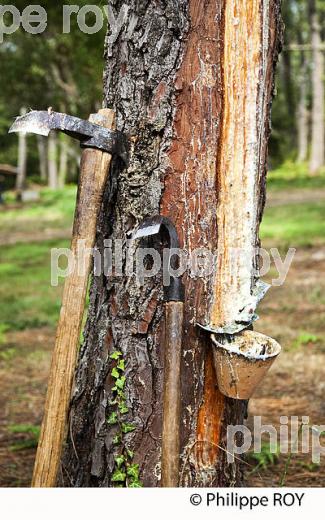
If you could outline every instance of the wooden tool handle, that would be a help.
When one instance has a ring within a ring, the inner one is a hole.
[[[85,149],[82,154],[80,177],[74,221],[71,249],[75,260],[72,272],[66,279],[64,287],[62,304],[51,366],[43,420],[34,469],[32,487],[54,487],[56,483],[63,443],[65,438],[68,412],[75,369],[89,276],[92,263],[92,254],[85,254],[83,259],[81,252],[94,247],[96,235],[96,226],[111,161],[111,155],[95,149]],[[113,128],[115,124],[114,111],[106,109],[98,111],[103,118],[100,124],[108,128]]]
[[[163,408],[162,454],[161,463],[161,487],[178,487],[179,479],[180,447],[180,430],[181,390],[181,363],[182,341],[184,306],[183,302],[167,302],[165,308],[165,341],[164,348],[165,352],[164,359],[164,385]]]

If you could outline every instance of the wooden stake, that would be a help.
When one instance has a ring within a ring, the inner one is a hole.
[[[83,251],[93,248],[95,243],[97,218],[101,207],[103,193],[106,183],[111,162],[111,155],[95,149],[84,149],[82,156],[80,177],[71,248],[75,260],[73,269],[65,282],[62,305],[51,366],[45,407],[45,411],[36,458],[32,483],[32,487],[54,487],[56,483],[62,450],[62,446],[65,438],[68,412],[79,343],[81,327],[84,311],[85,300],[92,260],[91,255],[87,254],[83,260],[80,254],[80,245]],[[100,123],[96,120],[97,124],[113,129],[115,125],[115,116],[112,110],[105,109],[98,112],[102,117]]]
[[[180,440],[181,372],[182,337],[183,325],[184,303],[173,301],[166,303],[165,311],[165,333],[164,354],[164,386],[163,409],[162,455],[161,460],[161,487],[178,487],[179,481],[180,445]]]

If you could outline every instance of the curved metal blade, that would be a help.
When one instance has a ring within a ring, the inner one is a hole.
[[[132,238],[133,240],[155,235],[159,234],[162,223],[162,218],[160,217],[152,217],[147,219],[139,226],[139,227],[133,235]]]
[[[164,265],[164,269],[168,274],[169,283],[164,286],[164,301],[169,302],[184,302],[185,297],[184,288],[180,275],[175,275],[179,265],[176,253],[180,246],[178,235],[174,223],[167,217],[157,215],[144,220],[132,236],[132,240],[138,239],[151,236],[158,235],[164,231],[168,233],[169,248],[168,262]],[[169,271],[173,268],[173,272]]]
[[[112,131],[101,126],[79,118],[63,113],[56,112],[49,110],[47,111],[31,111],[25,115],[17,117],[15,121],[9,130],[9,133],[18,132],[32,133],[44,136],[48,136],[51,130],[61,131],[70,136],[80,141],[82,147],[86,147],[99,149],[114,155],[120,156],[126,165],[128,164],[129,144],[127,138],[122,132],[116,131]]]
[[[45,111],[32,111],[24,115],[17,117],[15,121],[8,131],[8,133],[18,132],[33,133],[44,136],[48,136],[52,128],[50,124],[50,117],[49,112]]]
[[[25,115],[17,117],[14,123],[10,128],[9,133],[16,132],[28,132],[46,136],[50,133],[51,130],[56,130],[64,132],[81,141],[91,138],[96,137],[98,133],[108,135],[112,132],[100,126],[79,118],[63,113],[47,110],[49,111],[31,111]]]
[[[177,232],[174,223],[167,217],[159,215],[155,215],[155,216],[147,218],[143,221],[134,234],[133,233],[132,239],[137,239],[155,235],[159,234],[163,229],[167,230],[170,247],[175,249],[179,248],[179,240]]]

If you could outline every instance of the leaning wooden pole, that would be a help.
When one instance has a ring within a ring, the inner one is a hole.
[[[103,251],[105,239],[122,244],[125,253],[127,239],[145,217],[159,213],[172,218],[177,228],[182,246],[192,259],[198,258],[200,248],[214,254],[220,249],[226,261],[218,263],[216,272],[192,273],[189,269],[183,278],[186,291],[182,351],[180,470],[179,486],[229,486],[240,482],[242,477],[240,463],[228,464],[225,457],[225,435],[228,424],[243,424],[247,403],[226,398],[218,391],[213,363],[210,330],[229,328],[234,332],[239,321],[245,328],[253,318],[260,286],[253,272],[257,260],[252,249],[259,243],[258,230],[264,204],[267,153],[274,74],[281,32],[279,0],[207,0],[204,5],[196,0],[171,0],[152,2],[141,6],[134,0],[118,0],[114,5],[114,11],[125,10],[124,24],[117,39],[108,32],[106,44],[105,103],[116,110],[119,129],[131,135],[133,146],[128,170],[123,172],[112,206],[104,205],[100,220],[97,247]],[[164,359],[162,349],[164,316],[160,277],[145,279],[141,287],[129,273],[120,276],[114,270],[109,277],[96,278],[93,283],[84,342],[79,360],[71,411],[68,443],[62,462],[65,470],[62,483],[67,486],[115,486],[112,476],[116,471],[116,458],[127,449],[132,451],[143,486],[161,486],[161,442],[164,374]],[[112,367],[108,355],[116,350],[120,351],[125,361],[125,393],[128,411],[122,420],[133,425],[132,431],[122,436],[120,444],[115,444],[119,424],[109,425],[106,420],[112,412]],[[235,262],[233,279],[227,269],[228,254],[232,247],[247,249],[247,263]],[[127,478],[120,484],[127,485]]]
[[[68,412],[79,344],[87,290],[92,261],[91,251],[95,243],[97,221],[101,206],[103,194],[106,186],[112,155],[101,150],[86,148],[82,154],[78,192],[71,245],[71,250],[73,258],[73,267],[65,282],[61,309],[50,370],[44,414],[33,474],[32,487],[55,487],[59,469],[61,453],[67,430]],[[100,110],[101,124],[107,128],[113,129],[115,120],[114,112],[109,110]]]

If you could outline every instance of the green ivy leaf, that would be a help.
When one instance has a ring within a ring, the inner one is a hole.
[[[117,365],[117,369],[123,372],[125,371],[125,361],[124,359],[120,359],[118,364]]]
[[[126,396],[124,392],[122,391],[124,390],[117,389],[117,394],[120,399],[125,401],[126,400]]]
[[[121,414],[125,414],[128,413],[129,409],[128,408],[123,401],[119,406],[119,410]]]
[[[120,374],[116,367],[114,367],[111,372],[112,377],[116,379],[119,379],[120,378]]]
[[[139,476],[139,464],[130,464],[127,469],[127,473],[128,477],[132,478],[134,480],[138,480]]]
[[[130,488],[142,488],[143,486],[141,482],[137,481],[133,481],[128,484],[129,489]]]
[[[114,351],[110,356],[110,359],[117,360],[122,356],[122,352],[118,351]]]
[[[114,425],[118,423],[118,419],[117,414],[116,412],[112,412],[109,417],[108,416],[107,423],[110,425]]]
[[[123,387],[124,389],[126,379],[125,376],[123,376],[118,379],[116,379],[116,387],[122,390],[123,390]]]
[[[122,455],[117,455],[119,456],[115,457],[115,461],[117,465],[118,469],[120,469],[122,465],[123,465],[125,461],[125,457]]]
[[[126,423],[122,423],[121,427],[121,431],[124,433],[126,433],[134,431],[136,427],[134,425]]]
[[[126,479],[126,473],[120,470],[121,469],[116,469],[118,470],[115,470],[112,476],[112,482],[124,482]]]
[[[121,442],[121,437],[120,435],[116,435],[113,437],[113,441],[112,441],[114,445],[119,445]]]
[[[127,450],[127,454],[129,458],[129,459],[133,459],[134,455],[134,452],[128,449]]]

